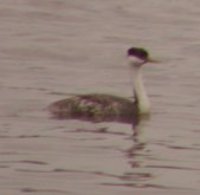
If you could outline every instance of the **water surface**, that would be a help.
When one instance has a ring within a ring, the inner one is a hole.
[[[141,1],[131,0],[118,1],[112,0],[103,2],[99,0],[72,1],[58,0],[9,0],[0,2],[0,14],[1,18],[0,35],[1,39],[0,50],[1,63],[0,80],[1,95],[0,100],[0,152],[1,156],[0,165],[0,190],[2,194],[41,194],[98,195],[107,194],[111,195],[154,194],[200,194],[200,167],[200,129],[199,113],[200,92],[199,88],[200,78],[200,68],[199,64],[200,44],[199,34],[200,28],[199,8],[200,4],[198,0],[165,1],[161,0],[145,0]],[[95,92],[112,94],[127,97],[131,96],[130,80],[125,58],[125,50],[131,46],[141,46],[149,49],[151,55],[161,60],[160,64],[148,64],[144,69],[146,83],[152,104],[152,112],[150,120],[142,121],[137,128],[139,134],[133,139],[133,130],[131,124],[113,123],[102,123],[98,124],[75,120],[55,120],[50,118],[45,108],[52,102],[66,97],[70,94]]]

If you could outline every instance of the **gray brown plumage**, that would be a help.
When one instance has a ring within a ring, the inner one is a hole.
[[[79,95],[66,99],[65,99],[55,102],[49,106],[49,110],[50,110],[54,117],[63,119],[64,118],[76,118],[84,120],[89,120],[97,122],[104,121],[114,121],[128,122],[132,121],[132,118],[135,112],[138,112],[132,108],[134,108],[134,102],[130,100],[112,95],[100,94],[87,94],[85,95]]]

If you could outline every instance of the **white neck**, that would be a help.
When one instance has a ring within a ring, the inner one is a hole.
[[[134,91],[135,95],[138,105],[139,114],[149,114],[150,110],[150,103],[144,87],[141,69],[141,66],[133,66],[131,65],[132,78]]]

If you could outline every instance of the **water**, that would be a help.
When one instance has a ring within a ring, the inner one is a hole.
[[[199,128],[200,104],[200,68],[199,64],[200,42],[199,34],[200,28],[199,8],[200,2],[196,0],[167,1],[161,0],[126,0],[122,1],[112,0],[103,2],[99,0],[72,1],[58,0],[8,0],[0,2],[0,14],[1,18],[0,35],[1,39],[0,50],[1,67],[0,76],[0,86],[1,90],[0,103],[0,152],[1,156],[0,165],[0,190],[2,194],[41,194],[98,195],[107,194],[111,195],[132,194],[152,195],[157,194],[188,194],[195,195],[200,193],[200,167],[200,132]],[[71,93],[78,93],[99,92],[130,97],[131,93],[129,77],[125,59],[125,50],[131,46],[143,46],[149,49],[151,55],[160,60],[160,64],[150,64],[145,67],[145,78],[152,105],[152,114],[150,120],[142,121],[138,127],[138,136],[133,139],[133,131],[131,125],[118,123],[104,123],[98,124],[74,120],[52,120],[45,109],[51,102],[64,98]]]

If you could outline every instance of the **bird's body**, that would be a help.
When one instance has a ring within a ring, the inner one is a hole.
[[[134,107],[134,102],[128,99],[112,95],[102,94],[87,94],[83,95],[79,95],[73,96],[70,98],[65,99],[52,103],[49,108],[52,114],[57,118],[76,118],[84,120],[89,120],[97,122],[104,121],[113,121],[130,122],[132,121],[132,117],[137,111],[135,105]]]
[[[144,88],[141,70],[142,65],[146,63],[151,61],[149,58],[147,51],[141,48],[131,48],[127,51],[129,63],[131,69],[133,80],[133,88],[135,100],[130,100],[125,98],[119,97],[113,95],[101,94],[94,94],[78,95],[52,103],[49,107],[50,111],[54,117],[64,119],[64,118],[69,119],[69,118],[74,119],[80,119],[94,121],[111,121],[132,122],[141,115],[145,115],[149,114],[150,110],[150,106],[149,101]]]

